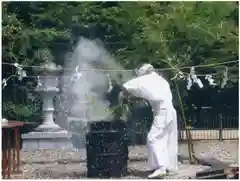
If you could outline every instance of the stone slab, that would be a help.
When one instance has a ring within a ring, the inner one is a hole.
[[[27,134],[22,134],[21,138],[25,140],[27,139],[31,140],[32,139],[44,139],[59,138],[70,138],[72,134],[71,133],[66,131],[51,132],[47,132],[33,131],[35,132],[31,132]]]
[[[72,133],[65,131],[60,131],[58,132],[31,132],[27,134],[24,134],[21,136],[23,140],[22,150],[25,151],[30,151],[48,149],[69,149],[71,150],[75,148],[77,146],[75,146],[71,137],[72,137]],[[82,143],[85,143],[81,140],[78,142],[83,144],[79,146],[83,148],[86,146]]]

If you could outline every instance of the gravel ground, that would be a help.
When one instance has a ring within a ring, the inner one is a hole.
[[[86,178],[86,174],[87,170],[86,165],[86,154],[85,149],[76,151],[58,150],[45,150],[30,152],[21,152],[21,159],[22,163],[21,166],[22,174],[12,176],[16,179],[73,179]],[[212,156],[220,160],[234,163],[238,163],[238,154],[239,146],[238,140],[234,141],[199,141],[194,143],[196,155],[208,156]],[[130,179],[132,178],[137,179],[142,179],[147,178],[148,173],[149,175],[147,164],[147,154],[145,146],[135,146],[129,148],[129,155],[130,157],[128,165],[128,170],[129,174],[123,178]],[[165,178],[174,179],[185,179],[194,176],[196,172],[205,169],[209,167],[201,165],[189,165],[188,163],[184,163],[179,165],[179,170],[178,174],[168,176]],[[184,142],[179,145],[179,150],[181,155],[188,155],[187,146]]]

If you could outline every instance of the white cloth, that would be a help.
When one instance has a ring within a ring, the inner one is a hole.
[[[166,100],[171,101],[172,101],[172,95],[169,84],[164,78],[160,76],[155,72],[151,72],[151,73],[138,77],[135,78],[124,83],[123,86],[128,92],[137,97],[139,97],[147,100],[151,102],[153,109],[155,106],[155,102],[157,102],[161,101],[162,103],[161,108],[167,108],[165,107],[169,105],[164,106]]]
[[[149,73],[153,71],[154,71],[154,69],[152,65],[150,64],[143,64],[140,68],[136,70],[136,72],[137,76],[141,76]]]
[[[173,106],[172,101],[172,95],[169,84],[164,78],[160,76],[155,72],[150,73],[133,79],[125,83],[123,86],[126,90],[134,96],[142,98],[148,100],[152,106],[154,117],[153,123],[147,137],[148,157],[148,164],[151,169],[157,169],[163,167],[171,171],[177,171],[178,162],[177,161],[178,144],[177,137],[177,119],[176,112]]]

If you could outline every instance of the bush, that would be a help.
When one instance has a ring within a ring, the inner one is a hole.
[[[30,125],[31,129],[27,129],[27,132],[29,132],[36,128],[36,127],[42,123],[43,118],[42,114],[41,105],[31,104],[26,105],[20,104],[14,104],[11,102],[5,102],[7,103],[3,103],[2,113],[4,118],[5,118],[12,121],[22,121],[28,123],[33,123],[33,125]]]

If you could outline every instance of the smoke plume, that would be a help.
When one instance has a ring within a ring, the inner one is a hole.
[[[68,68],[64,73],[65,77],[64,84],[68,85],[64,93],[66,95],[70,96],[74,95],[70,101],[65,105],[71,108],[71,114],[78,117],[86,117],[87,112],[88,120],[93,121],[104,120],[109,117],[111,113],[107,111],[109,107],[109,101],[106,100],[106,93],[108,90],[109,82],[108,75],[115,81],[120,84],[127,79],[131,78],[131,72],[125,72],[122,75],[124,68],[120,64],[116,62],[112,56],[104,49],[104,47],[95,41],[94,41],[81,37],[78,42],[76,47],[74,51],[65,61],[65,67]],[[69,74],[74,80],[69,81]],[[105,71],[107,70],[121,70],[119,71]],[[123,80],[121,80],[120,75],[121,73]],[[75,70],[71,68],[77,68]]]

